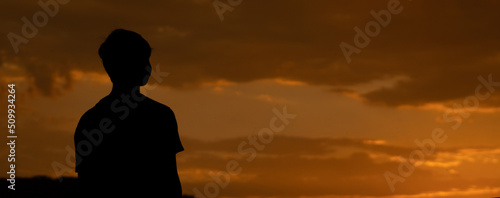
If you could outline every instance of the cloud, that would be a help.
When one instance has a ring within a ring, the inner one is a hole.
[[[416,168],[415,172],[402,183],[397,183],[395,195],[390,191],[383,174],[387,171],[397,172],[400,161],[395,159],[400,156],[407,156],[415,148],[391,145],[381,140],[338,138],[315,138],[276,136],[272,142],[266,145],[265,149],[257,153],[255,160],[249,162],[245,160],[248,155],[237,152],[238,145],[247,138],[237,138],[206,142],[188,138],[182,140],[186,150],[179,154],[178,166],[185,191],[190,192],[194,187],[202,191],[206,184],[214,181],[213,177],[225,170],[227,162],[235,159],[242,170],[240,179],[239,174],[230,176],[228,186],[220,191],[220,196],[236,197],[255,196],[261,197],[282,196],[286,197],[313,196],[347,196],[357,195],[363,197],[378,197],[417,196],[427,191],[431,197],[437,196],[438,192],[446,192],[452,189],[456,189],[451,192],[442,194],[448,196],[472,193],[492,193],[479,190],[488,190],[495,181],[500,181],[495,171],[498,164],[492,160],[499,156],[498,148],[477,148],[447,149],[437,150],[435,156],[426,158],[426,163]],[[470,170],[473,166],[476,171]]]
[[[485,197],[489,197],[497,195],[500,191],[500,187],[486,187],[482,188],[472,187],[471,188],[461,189],[454,189],[443,191],[438,191],[422,193],[418,193],[409,195],[407,194],[405,195],[401,194],[385,196],[348,196],[350,195],[344,196],[335,195],[317,196],[302,196],[299,198],[411,198],[434,197],[454,197],[452,198],[460,197],[464,198]]]
[[[383,175],[385,171],[398,172],[399,156],[407,156],[415,148],[411,146],[396,146],[387,141],[375,139],[341,138],[309,138],[277,135],[262,151],[258,151],[255,160],[248,162],[249,153],[238,153],[238,145],[248,139],[244,137],[207,141],[186,137],[181,137],[185,150],[178,154],[178,168],[185,193],[191,193],[194,187],[202,190],[207,183],[215,181],[212,176],[226,170],[227,161],[236,160],[242,169],[240,174],[231,176],[229,185],[220,191],[222,196],[238,197],[255,196],[286,196],[290,197],[309,196],[345,196],[349,195],[370,196],[392,196]],[[428,157],[425,164],[416,168],[415,172],[403,183],[398,183],[396,195],[403,194],[408,195],[426,192],[444,192],[450,189],[460,189],[457,191],[465,191],[475,185],[477,189],[485,189],[493,184],[500,182],[497,159],[500,153],[498,148],[462,148],[439,148],[433,157]],[[73,126],[77,123],[67,123],[72,119],[58,116],[42,117],[28,109],[24,109],[20,112],[26,117],[18,120],[20,126],[25,126],[23,142],[16,151],[20,161],[27,162],[20,167],[20,176],[35,175],[55,175],[50,164],[55,161],[65,164],[67,155],[66,146],[72,147],[72,132],[65,130],[65,125]],[[8,150],[2,149],[0,152],[5,154]],[[76,176],[73,172],[66,176]]]
[[[428,1],[404,2],[402,13],[392,16],[390,24],[381,31],[360,54],[352,54],[352,64],[347,64],[338,44],[342,42],[353,43],[355,25],[361,27],[373,19],[369,11],[386,9],[386,2],[355,3],[350,1],[334,2],[324,0],[307,3],[299,1],[282,1],[261,3],[252,1],[244,2],[231,12],[224,13],[227,19],[221,22],[209,1],[194,0],[190,1],[164,1],[151,4],[139,4],[134,1],[82,2],[73,1],[60,7],[59,13],[49,21],[47,25],[39,28],[39,33],[25,45],[20,45],[20,54],[14,54],[7,38],[0,41],[11,62],[15,59],[32,79],[31,85],[45,95],[54,95],[72,86],[73,79],[68,75],[71,71],[96,72],[104,73],[97,55],[97,48],[111,30],[118,28],[132,29],[142,34],[151,44],[153,49],[152,64],[160,63],[162,69],[172,74],[164,85],[178,88],[195,87],[205,82],[224,80],[240,83],[263,79],[281,79],[310,84],[331,86],[336,89],[364,84],[374,81],[404,76],[410,80],[397,82],[396,86],[377,89],[367,93],[357,93],[369,104],[392,106],[417,106],[429,103],[440,103],[462,98],[473,93],[479,75],[493,74],[494,78],[500,75],[498,64],[499,29],[494,25],[499,14],[493,10],[499,2],[485,1],[479,3],[450,1],[436,3]],[[6,25],[1,33],[5,35],[9,32],[21,34],[22,16],[29,17],[41,9],[35,4],[7,1],[2,20]],[[493,100],[486,104],[497,107],[500,100]]]

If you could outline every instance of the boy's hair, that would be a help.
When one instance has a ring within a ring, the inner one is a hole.
[[[99,49],[99,55],[102,60],[105,69],[113,83],[129,81],[136,81],[136,79],[130,79],[137,77],[137,73],[144,73],[145,67],[149,66],[149,60],[151,53],[151,48],[148,42],[139,34],[132,31],[121,29],[117,29],[112,32],[102,44]]]

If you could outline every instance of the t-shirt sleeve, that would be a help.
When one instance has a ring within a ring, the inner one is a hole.
[[[172,150],[175,154],[184,150],[184,148],[180,140],[176,118],[174,113],[170,108],[170,114],[169,118],[171,131],[169,131],[170,135],[171,135],[170,138],[171,152]]]

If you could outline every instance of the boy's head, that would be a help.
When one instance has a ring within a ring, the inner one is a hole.
[[[142,36],[135,32],[121,29],[117,29],[112,32],[102,44],[99,49],[99,55],[102,60],[105,69],[114,85],[127,86],[142,86],[146,84],[149,78],[151,71],[149,60],[151,53],[151,48],[149,44]]]

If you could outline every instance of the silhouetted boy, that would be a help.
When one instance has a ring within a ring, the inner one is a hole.
[[[117,29],[111,33],[99,49],[99,55],[108,74],[113,84],[112,92],[102,99],[82,116],[76,129],[74,137],[77,160],[76,161],[76,172],[78,172],[79,192],[84,197],[181,197],[182,192],[176,165],[176,153],[183,150],[178,133],[176,120],[173,111],[167,106],[157,102],[141,94],[140,87],[146,84],[151,73],[151,67],[149,61],[151,49],[147,41],[135,32],[121,29]]]

